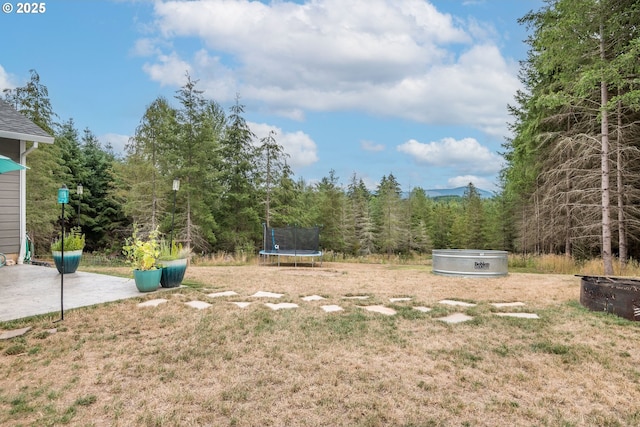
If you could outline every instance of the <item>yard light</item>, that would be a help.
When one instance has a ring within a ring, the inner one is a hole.
[[[171,251],[173,246],[172,245],[173,240],[174,222],[175,217],[176,201],[177,191],[179,190],[180,184],[180,180],[178,179],[174,179],[173,182],[172,188],[174,193],[173,206],[172,219],[171,226],[170,241],[169,250]]]
[[[77,186],[76,193],[78,196],[78,211],[77,215],[78,219],[77,218],[78,226],[79,228],[81,224],[80,220],[80,217],[81,201],[83,193],[83,186],[82,184],[78,184]]]
[[[61,245],[61,290],[60,294],[61,298],[61,317],[59,321],[64,319],[63,300],[63,292],[64,284],[63,286],[64,276],[64,248],[65,226],[65,218],[64,214],[65,206],[69,201],[69,190],[64,183],[58,190],[57,194],[58,202],[61,206],[61,222],[62,226]]]

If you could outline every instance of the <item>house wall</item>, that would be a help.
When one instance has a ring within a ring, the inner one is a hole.
[[[7,254],[17,254],[20,249],[20,173],[17,171],[0,174],[0,252]],[[0,154],[8,157],[17,162],[20,160],[20,141],[0,138]]]

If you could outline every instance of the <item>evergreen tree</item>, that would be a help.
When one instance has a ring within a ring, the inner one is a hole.
[[[120,247],[123,236],[123,226],[126,222],[122,206],[122,200],[116,197],[113,172],[113,164],[115,160],[112,155],[105,151],[95,136],[89,129],[85,129],[82,139],[82,156],[84,160],[84,168],[92,172],[84,177],[83,187],[84,191],[83,198],[83,209],[87,212],[83,216],[83,230],[86,235],[86,250],[100,250],[104,248],[116,249]]]
[[[451,229],[453,224],[455,211],[452,205],[454,202],[444,201],[439,201],[433,204],[431,216],[433,219],[431,223],[430,235],[434,248],[446,249],[454,247],[451,241]]]
[[[514,139],[508,145],[507,195],[511,201],[520,200],[521,240],[526,248],[533,241],[537,250],[554,251],[561,247],[568,254],[577,243],[580,247],[600,246],[605,274],[612,273],[612,231],[615,227],[611,220],[612,174],[611,167],[620,163],[611,161],[610,138],[613,129],[622,130],[626,125],[622,121],[614,129],[609,122],[612,112],[621,106],[631,109],[637,108],[638,91],[632,82],[637,74],[639,5],[633,0],[554,0],[539,11],[528,14],[521,21],[535,30],[528,41],[531,47],[527,60],[523,65],[522,78],[529,92],[518,96],[519,108],[512,110],[516,119]],[[626,196],[617,198],[621,222],[625,222],[623,213],[630,209],[623,204]],[[619,137],[617,143],[619,148],[630,143]],[[622,181],[617,187],[619,191],[627,191]],[[537,174],[530,165],[540,170]],[[597,238],[597,227],[602,231]]]
[[[463,202],[466,220],[466,232],[467,236],[466,240],[466,244],[469,249],[481,249],[486,248],[485,223],[485,218],[483,204],[479,193],[476,187],[470,182],[465,190],[463,198]]]
[[[220,233],[219,246],[225,251],[234,251],[256,245],[262,234],[259,210],[259,201],[256,185],[256,176],[259,153],[252,143],[255,137],[249,128],[243,116],[245,107],[241,103],[238,95],[235,104],[231,107],[227,126],[221,146],[222,159],[221,170],[221,178],[223,190],[223,194],[220,200]]]
[[[277,143],[274,131],[270,131],[269,135],[260,140],[259,153],[261,160],[258,183],[262,183],[262,189],[264,194],[263,199],[265,207],[265,212],[264,221],[267,227],[270,227],[271,213],[271,207],[273,188],[284,176],[288,176],[292,173],[285,160],[290,156],[284,150],[282,146]],[[283,180],[282,184],[287,185]]]
[[[401,191],[400,186],[393,174],[389,174],[389,176],[383,176],[377,190],[377,194],[375,198],[375,217],[377,233],[377,245],[380,251],[387,254],[389,256],[399,249],[405,237],[405,230],[403,222],[404,217],[401,206]]]
[[[64,167],[60,165],[61,152],[59,147],[55,144],[40,144],[38,149],[31,151],[26,160],[26,165],[30,168],[26,173],[27,200],[26,204],[27,228],[34,245],[33,251],[34,255],[48,253],[51,239],[56,232],[54,227],[60,216],[60,212],[55,195],[58,188],[68,180],[68,175]],[[28,118],[44,130],[52,135],[55,125],[54,120],[56,116],[51,105],[47,87],[41,83],[39,74],[34,70],[30,70],[30,79],[25,86],[4,90],[5,100],[14,106],[16,110]],[[27,150],[33,147],[32,143],[28,143]]]
[[[223,110],[215,102],[205,100],[201,91],[196,89],[197,83],[187,73],[187,83],[177,92],[176,99],[180,100],[181,108],[177,110],[178,136],[174,145],[164,146],[163,151],[164,170],[167,180],[180,179],[180,189],[177,194],[178,200],[178,209],[176,213],[176,235],[186,243],[187,247],[207,251],[216,241],[216,232],[218,225],[214,215],[218,197],[221,194],[218,171],[221,167],[219,152],[225,118]]]
[[[430,210],[430,201],[424,189],[418,187],[413,189],[410,193],[407,201],[407,205],[409,210],[410,226],[408,235],[409,237],[408,245],[409,250],[423,253],[433,249],[431,239],[428,232],[431,223]]]
[[[375,252],[375,226],[372,218],[370,205],[371,199],[370,191],[366,187],[362,179],[358,179],[354,173],[348,187],[347,192],[349,219],[347,226],[347,250],[354,255],[368,255]]]
[[[344,252],[345,248],[344,235],[344,226],[345,222],[344,213],[344,193],[340,187],[339,183],[339,179],[336,175],[334,170],[329,170],[329,177],[323,177],[316,187],[317,196],[316,207],[317,211],[316,224],[322,224],[321,244],[324,249],[339,252]]]
[[[297,224],[303,227],[308,227],[316,224],[309,206],[305,202],[306,198],[306,193],[311,191],[303,180],[294,181],[289,171],[285,169],[273,187],[270,205],[270,226],[279,227],[283,227],[289,225]]]
[[[170,188],[167,157],[163,154],[171,152],[177,144],[178,127],[176,110],[170,106],[166,98],[159,97],[148,106],[134,135],[127,146],[127,156],[124,169],[129,187],[126,198],[125,211],[133,220],[138,225],[154,231],[159,224],[161,215],[167,208],[165,197],[167,187]]]
[[[87,214],[86,203],[86,199],[81,198],[77,195],[73,195],[78,186],[82,184],[93,172],[87,169],[83,151],[81,147],[79,135],[72,118],[60,125],[56,136],[55,143],[60,150],[62,160],[61,165],[68,176],[66,183],[70,191],[70,205],[76,209],[69,210],[69,217],[75,212],[75,219],[69,218],[69,222],[75,226],[81,226],[87,222],[82,221],[81,216]]]

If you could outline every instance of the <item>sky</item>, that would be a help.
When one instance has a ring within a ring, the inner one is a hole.
[[[3,2],[0,18],[0,90],[25,85],[33,68],[48,89],[51,104],[59,122],[73,119],[79,131],[89,128],[103,144],[110,143],[116,153],[122,153],[125,142],[133,135],[147,107],[161,95],[179,108],[175,95],[190,74],[205,98],[214,100],[228,112],[237,95],[245,108],[244,118],[259,139],[272,131],[289,156],[288,162],[296,176],[311,184],[334,172],[344,186],[355,176],[374,190],[383,176],[393,174],[403,190],[454,188],[472,183],[481,190],[497,191],[499,171],[504,165],[502,145],[510,135],[508,125],[513,120],[506,109],[522,85],[518,78],[519,62],[527,57],[527,29],[516,22],[520,17],[543,6],[543,0],[214,0],[188,1],[142,0],[54,0],[38,3],[37,14],[13,0]]]

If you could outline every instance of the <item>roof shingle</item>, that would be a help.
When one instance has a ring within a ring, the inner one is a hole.
[[[53,143],[54,138],[30,120],[18,112],[7,102],[0,100],[0,137],[12,139],[48,143]]]

